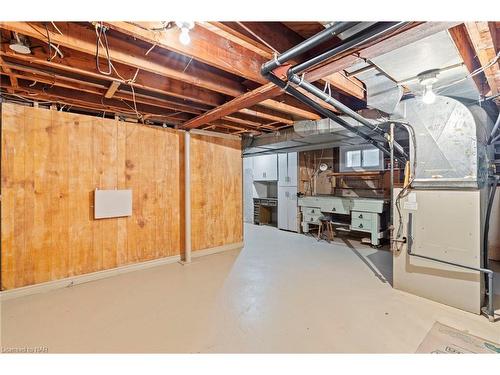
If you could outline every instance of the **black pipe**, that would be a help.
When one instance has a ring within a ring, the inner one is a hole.
[[[288,74],[288,81],[296,84],[300,87],[303,87],[307,91],[312,94],[335,107],[340,111],[369,128],[371,130],[381,135],[387,140],[391,137],[382,129],[375,125],[339,101],[335,99],[318,88],[317,87],[294,74],[289,69]],[[408,160],[408,156],[403,149],[397,142],[394,142],[394,148]]]
[[[338,22],[328,26],[324,30],[300,43],[294,47],[275,57],[276,58],[263,64],[261,71],[262,75],[265,75],[284,63],[302,54],[339,34],[351,28],[360,22]]]
[[[494,201],[495,195],[500,177],[495,175],[492,185],[492,189],[489,195],[488,205],[485,218],[485,222],[483,242],[483,266],[488,269],[489,259],[488,243],[489,229],[489,224],[492,208]]]
[[[500,125],[500,113],[499,113],[496,121],[489,137],[487,143],[487,145],[490,145],[494,141],[500,138],[496,137],[494,139],[495,134],[497,131]]]
[[[348,130],[359,136],[382,151],[385,155],[390,156],[390,151],[370,136],[360,131],[355,127],[351,125],[331,111],[323,107],[306,96],[274,75],[269,73],[264,77],[276,85],[284,90],[288,93],[309,106],[322,115],[331,119]],[[407,161],[402,158],[396,158],[403,164]]]
[[[295,66],[291,69],[294,74],[300,73],[313,66],[351,48],[353,48],[376,38],[388,32],[404,26],[408,22],[389,22],[387,23],[378,23],[367,29],[368,31],[357,34],[345,40],[342,44],[311,59]]]

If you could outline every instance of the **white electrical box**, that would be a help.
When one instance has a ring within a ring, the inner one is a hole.
[[[97,219],[132,216],[132,190],[95,190],[94,199],[94,218]]]

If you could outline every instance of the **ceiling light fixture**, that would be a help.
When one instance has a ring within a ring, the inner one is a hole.
[[[428,70],[421,73],[417,76],[420,83],[424,88],[423,90],[422,101],[427,104],[431,104],[435,101],[436,97],[435,93],[433,91],[433,86],[437,81],[437,76],[441,70],[437,69],[434,69],[432,70]]]
[[[191,39],[189,33],[190,30],[194,28],[194,22],[190,21],[186,21],[182,22],[176,21],[176,26],[180,29],[179,40],[183,45],[187,45],[190,43]]]
[[[27,40],[24,36],[20,36],[17,32],[14,32],[14,39],[11,40],[9,46],[10,49],[17,53],[24,54],[28,54],[32,53]]]

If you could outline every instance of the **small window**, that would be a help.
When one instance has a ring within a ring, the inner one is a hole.
[[[377,167],[379,166],[380,156],[380,150],[376,149],[365,149],[367,150],[363,150],[362,154],[363,156],[362,160],[363,160],[362,166],[365,167]]]
[[[356,150],[352,151],[347,151],[346,154],[346,165],[348,168],[361,167],[361,151],[359,150]]]
[[[343,172],[355,171],[374,170],[383,170],[383,156],[380,150],[370,145],[360,145],[358,146],[352,146],[340,147],[340,171]]]

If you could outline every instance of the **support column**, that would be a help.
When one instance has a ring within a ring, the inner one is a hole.
[[[185,218],[185,230],[184,234],[185,240],[185,252],[184,263],[191,263],[191,183],[190,179],[191,175],[190,160],[190,134],[187,130],[184,135],[184,172],[185,182],[184,186],[185,198],[185,206],[184,210]]]

